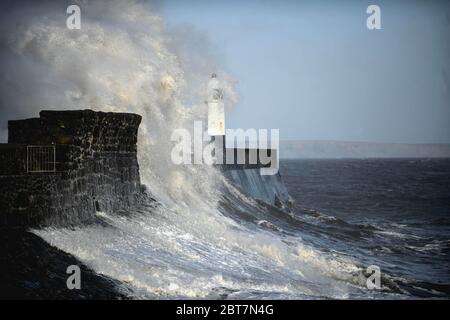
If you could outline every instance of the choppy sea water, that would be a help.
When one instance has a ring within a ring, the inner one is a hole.
[[[131,214],[97,213],[103,224],[70,229],[50,228],[34,232],[51,244],[75,256],[97,273],[119,280],[122,284],[123,292],[134,298],[299,299],[393,299],[449,297],[449,270],[450,226],[449,212],[450,160],[291,160],[281,162],[281,172],[294,203],[292,211],[286,212],[245,195],[224,180],[219,172],[210,176],[216,179],[217,188],[206,194],[185,195],[176,201],[169,201],[160,197],[157,204],[143,206]],[[381,273],[381,289],[367,289],[366,268],[371,265],[379,266]],[[177,179],[179,188],[190,181]]]
[[[281,162],[283,177],[291,195],[295,200],[295,212],[311,225],[301,232],[312,243],[352,257],[364,265],[378,265],[395,287],[407,296],[422,297],[449,297],[450,290],[450,159],[389,159],[343,160],[294,160]]]

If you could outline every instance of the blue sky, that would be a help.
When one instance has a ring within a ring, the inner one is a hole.
[[[225,1],[163,1],[161,12],[170,28],[179,28],[187,25],[206,35],[216,57],[224,68],[238,81],[237,88],[240,98],[238,106],[227,115],[227,128],[279,128],[281,139],[334,140],[410,143],[450,143],[450,1]],[[366,26],[366,9],[369,4],[380,5],[382,30],[369,31]]]

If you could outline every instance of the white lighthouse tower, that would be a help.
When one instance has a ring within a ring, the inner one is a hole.
[[[224,111],[223,90],[221,87],[220,82],[217,78],[217,74],[213,73],[208,83],[207,93],[208,117],[208,135],[215,137],[225,135],[225,116]]]

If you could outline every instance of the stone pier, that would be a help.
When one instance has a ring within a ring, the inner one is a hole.
[[[41,111],[39,118],[8,121],[8,144],[0,144],[0,226],[21,227],[57,225],[73,225],[94,219],[96,211],[115,211],[125,209],[138,203],[144,194],[140,180],[137,156],[137,135],[142,116],[128,113],[113,113],[95,112],[90,110],[78,111]],[[29,155],[32,148],[34,155]]]

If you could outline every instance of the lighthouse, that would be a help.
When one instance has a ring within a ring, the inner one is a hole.
[[[208,116],[208,129],[207,131],[208,135],[212,137],[212,141],[214,144],[214,153],[216,164],[223,164],[225,149],[225,116],[224,109],[223,90],[216,74],[213,73],[207,85],[207,94]]]
[[[225,136],[225,116],[224,111],[223,90],[218,79],[216,74],[213,73],[208,83],[207,88],[207,94],[208,116],[208,135],[215,137],[218,136]]]

